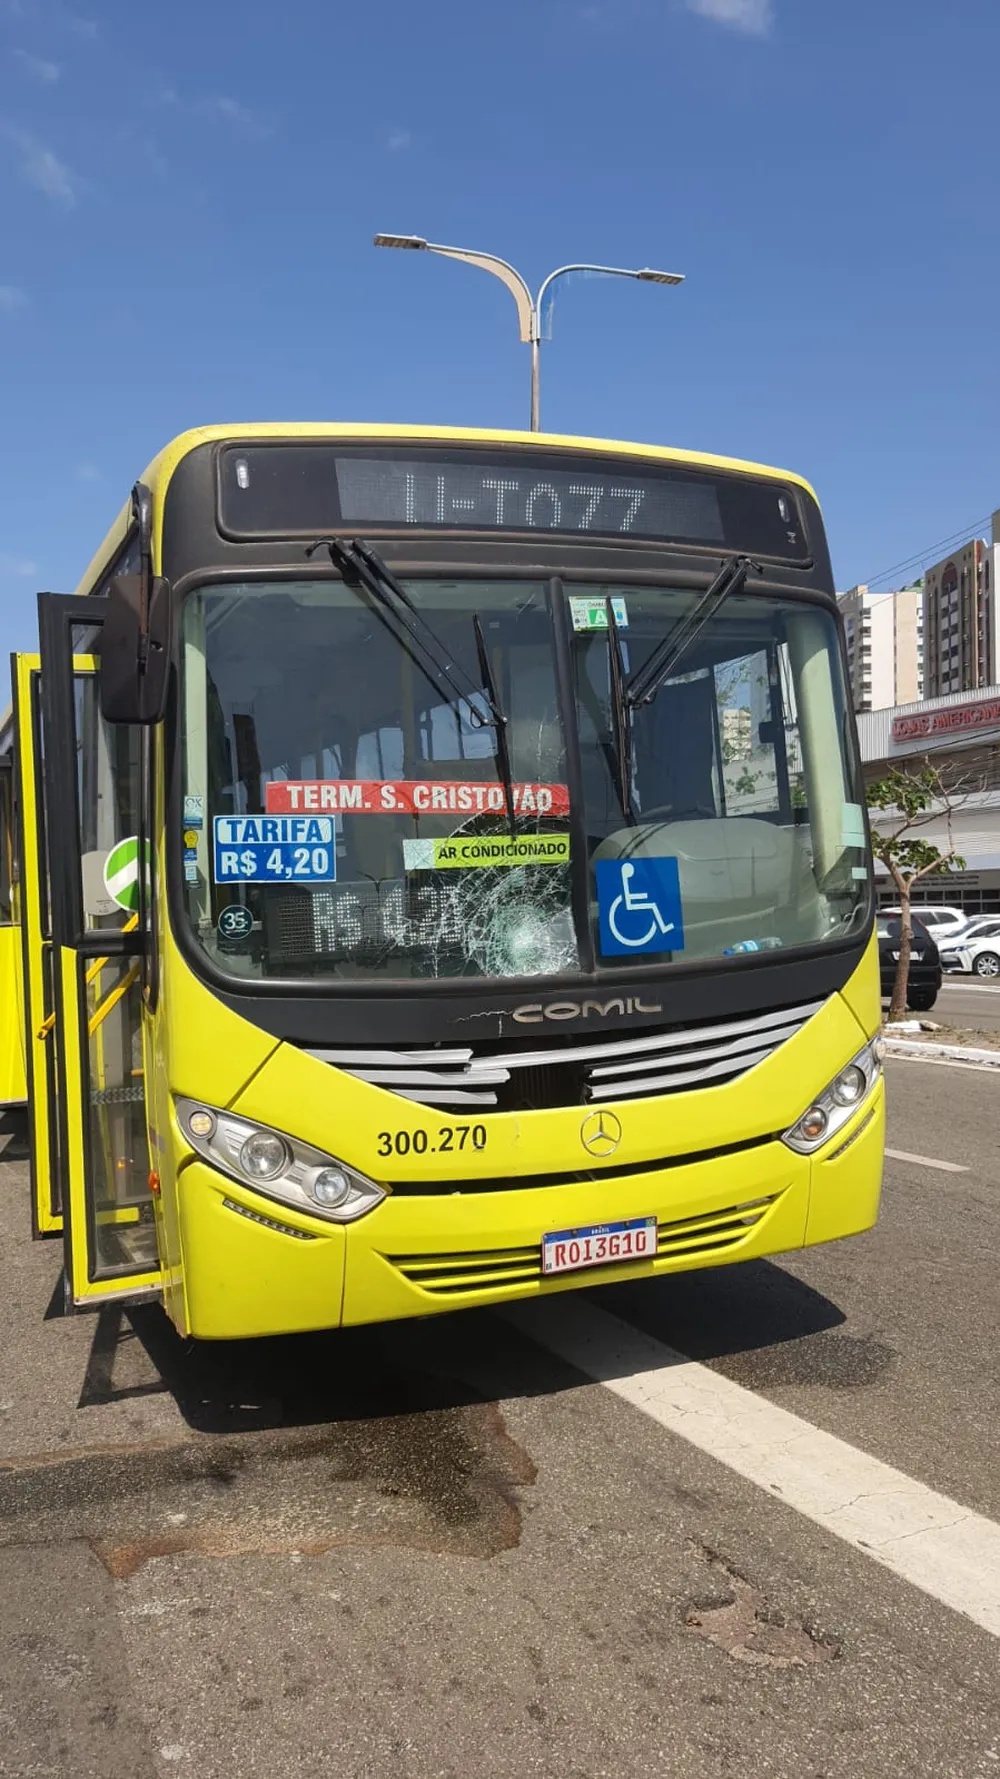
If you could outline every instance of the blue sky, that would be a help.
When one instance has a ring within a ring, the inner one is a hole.
[[[177,0],[153,9],[126,0],[0,0],[0,651],[33,645],[36,588],[71,589],[137,474],[168,437],[194,423],[278,417],[524,425],[528,368],[509,294],[484,274],[426,256],[378,253],[369,244],[376,229],[407,231],[504,254],[535,283],[552,266],[575,259],[683,270],[681,290],[591,281],[564,289],[544,356],[542,422],[553,428],[746,455],[799,470],[815,481],[827,517],[839,585],[846,586],[983,519],[1000,500],[998,131],[991,83],[1000,60],[1000,4],[991,0],[478,0],[372,0],[358,8],[323,0]]]

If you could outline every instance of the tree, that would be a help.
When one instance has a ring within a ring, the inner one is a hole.
[[[926,760],[920,770],[909,773],[891,766],[885,776],[867,789],[869,810],[885,812],[887,819],[879,830],[872,823],[872,846],[875,857],[885,865],[897,890],[900,910],[900,947],[889,1012],[890,1021],[903,1017],[906,1008],[912,937],[911,898],[914,885],[929,874],[965,866],[953,844],[952,819],[962,791],[956,785],[946,786],[939,770]],[[949,846],[943,850],[921,836],[917,830],[944,815]]]

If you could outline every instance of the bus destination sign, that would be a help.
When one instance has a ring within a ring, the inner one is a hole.
[[[389,531],[571,534],[582,537],[688,543],[795,560],[808,556],[797,495],[789,486],[763,479],[707,469],[541,451],[365,446],[314,441],[224,446],[219,455],[219,521],[222,534],[241,539],[319,535],[337,529],[366,534]]]

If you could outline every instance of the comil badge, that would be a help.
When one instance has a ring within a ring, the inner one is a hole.
[[[589,1114],[582,1124],[580,1133],[583,1146],[594,1158],[608,1158],[617,1150],[622,1138],[622,1125],[615,1114],[602,1110]]]

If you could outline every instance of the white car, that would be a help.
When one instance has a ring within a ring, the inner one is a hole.
[[[944,945],[939,941],[942,968],[949,973],[971,973],[983,978],[991,979],[1000,976],[1000,918],[993,920],[977,920],[970,924],[978,930],[965,933]]]
[[[971,920],[962,910],[952,906],[940,905],[919,905],[911,902],[911,915],[918,917],[939,948],[947,947],[954,950],[964,935]],[[880,917],[899,919],[900,915],[898,907],[879,909]]]

